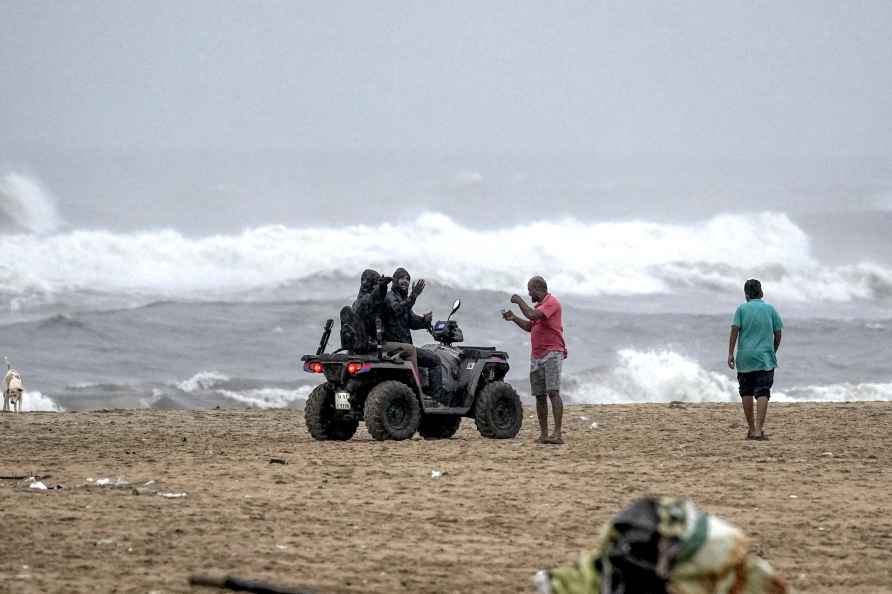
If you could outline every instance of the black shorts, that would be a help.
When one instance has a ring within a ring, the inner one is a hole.
[[[770,390],[773,385],[774,375],[774,370],[759,370],[750,372],[738,373],[739,393],[741,397],[748,396],[752,396],[757,398],[762,397],[770,398]]]

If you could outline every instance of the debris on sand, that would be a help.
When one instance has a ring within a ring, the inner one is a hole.
[[[113,480],[109,478],[101,478],[94,481],[88,478],[86,482],[93,482],[96,486],[105,487],[117,488],[126,487],[130,485],[129,481],[123,478],[119,477]]]
[[[431,470],[431,478],[436,479],[448,474],[448,472],[444,470],[440,470],[435,469]]]
[[[541,594],[604,594],[616,592],[697,592],[701,594],[726,594],[732,591],[753,594],[786,594],[789,590],[783,579],[764,560],[749,551],[749,539],[736,527],[722,519],[702,512],[687,498],[665,497],[647,497],[639,499],[615,516],[602,531],[600,540],[593,549],[582,552],[575,564],[536,572],[533,580],[535,591]]]
[[[39,480],[39,477],[31,476],[20,481],[17,485],[18,488],[35,490],[36,491],[47,491],[62,490],[64,487],[60,484],[49,484],[43,481]]]
[[[194,575],[189,577],[189,584],[195,586],[212,587],[226,590],[250,592],[276,594],[308,594],[308,591],[301,589],[291,589],[281,586],[269,584],[233,576],[217,577],[198,575]]]

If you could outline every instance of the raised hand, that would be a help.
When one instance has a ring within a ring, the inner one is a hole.
[[[386,276],[381,276],[378,281],[378,284],[381,285],[385,286],[392,282],[392,277]]]
[[[523,302],[523,298],[519,295],[514,293],[511,297],[510,302],[519,305]]]
[[[514,321],[515,317],[515,315],[512,311],[508,310],[504,310],[501,315],[504,320],[509,321]]]
[[[411,295],[416,298],[422,293],[426,285],[425,279],[418,279],[413,285],[411,291]]]

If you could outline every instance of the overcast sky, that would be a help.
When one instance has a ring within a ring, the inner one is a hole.
[[[548,152],[579,151],[603,155],[653,154],[720,157],[892,155],[892,1],[856,2],[823,1],[537,2],[228,2],[218,1],[117,2],[0,0],[0,142],[7,152],[20,147],[114,148],[303,149],[409,149]]]

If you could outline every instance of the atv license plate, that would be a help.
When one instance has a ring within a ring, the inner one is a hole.
[[[349,399],[350,394],[347,392],[337,392],[335,395],[335,405],[336,409],[341,410],[347,410],[351,409],[351,405]]]

